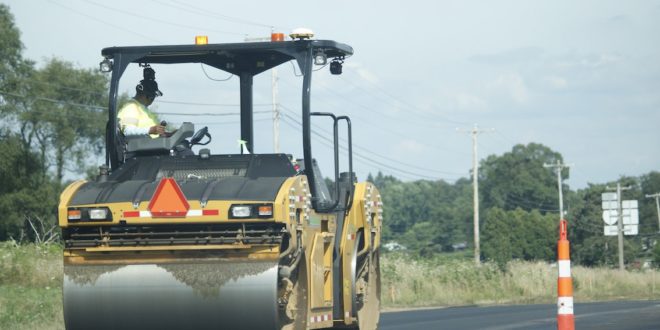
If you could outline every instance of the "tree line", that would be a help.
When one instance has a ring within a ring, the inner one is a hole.
[[[107,78],[96,70],[79,68],[67,61],[55,58],[48,59],[40,66],[23,56],[23,45],[20,39],[20,32],[7,5],[0,4],[0,156],[0,213],[2,217],[0,224],[0,240],[19,239],[23,236],[33,239],[39,228],[52,228],[59,194],[65,183],[67,173],[73,173],[72,177],[85,177],[91,166],[90,160],[96,160],[102,151],[107,111],[102,105],[107,103]]]
[[[482,259],[494,261],[501,265],[513,259],[554,261],[558,229],[559,212],[557,180],[555,170],[543,167],[544,163],[564,162],[561,154],[541,144],[532,143],[525,145],[515,145],[512,150],[501,155],[491,155],[481,161],[479,175],[481,245]],[[460,179],[452,184],[442,181],[421,180],[412,182],[403,182],[393,177],[380,174],[367,178],[378,187],[383,197],[384,209],[384,241],[394,241],[415,253],[422,255],[473,248],[473,221],[472,182],[468,179]],[[660,172],[654,171],[639,177],[622,177],[615,181],[601,184],[590,184],[584,189],[572,190],[567,185],[563,185],[565,211],[571,245],[572,261],[584,265],[615,265],[617,258],[617,237],[604,237],[601,203],[601,194],[607,191],[606,186],[616,186],[616,182],[633,187],[623,194],[623,200],[639,200],[639,235],[625,237],[625,259],[628,263],[652,260],[660,255],[660,245],[655,245],[660,230],[654,201],[644,196],[660,191]],[[569,169],[562,169],[563,180],[569,179]]]

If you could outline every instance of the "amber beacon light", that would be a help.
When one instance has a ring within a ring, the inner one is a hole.
[[[204,45],[208,44],[208,36],[196,36],[195,39],[195,44],[198,45]]]
[[[273,32],[272,34],[271,32],[271,42],[279,42],[284,41],[284,33],[277,33]]]

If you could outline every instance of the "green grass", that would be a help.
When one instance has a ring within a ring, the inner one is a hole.
[[[502,273],[494,263],[485,263],[477,267],[472,260],[461,258],[414,259],[402,254],[390,254],[382,258],[381,267],[383,282],[381,299],[385,307],[411,307],[506,304],[555,303],[557,288],[557,269],[555,265],[542,262],[530,262],[514,261],[508,264],[507,273]],[[613,269],[575,266],[572,269],[575,302],[580,302],[627,299],[660,299],[660,272],[650,269],[646,270],[621,272]]]
[[[381,261],[381,269],[383,277],[381,298],[384,308],[503,304],[556,303],[557,268],[552,265],[541,262],[513,262],[508,265],[508,271],[503,274],[495,264],[485,263],[477,268],[467,256],[452,254],[443,254],[431,259],[418,259],[402,254],[383,254]],[[10,242],[0,242],[0,329],[63,329],[62,300],[62,253],[60,245],[20,245]],[[660,299],[660,273],[656,270],[628,271],[624,272],[603,268],[589,268],[576,266],[572,268],[576,302],[628,299]]]
[[[12,242],[2,242],[0,246],[0,329],[63,329],[62,303],[62,254],[61,247],[57,245],[18,245]]]

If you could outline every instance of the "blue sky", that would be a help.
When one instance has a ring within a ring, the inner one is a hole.
[[[536,142],[560,152],[566,162],[574,165],[567,183],[573,188],[614,180],[621,175],[641,175],[660,168],[660,128],[660,42],[660,1],[318,1],[243,2],[158,0],[105,2],[76,0],[7,0],[21,32],[26,56],[39,62],[51,55],[69,60],[82,67],[97,67],[102,47],[126,45],[191,43],[195,35],[206,34],[212,42],[241,42],[246,37],[269,36],[271,26],[285,33],[302,26],[312,28],[319,39],[332,39],[352,45],[356,54],[347,60],[342,77],[331,76],[326,68],[316,72],[313,84],[314,110],[348,114],[353,119],[356,166],[359,178],[380,171],[407,180],[426,178],[452,180],[468,176],[471,165],[471,141],[469,135],[457,132],[455,128],[492,128],[496,131],[479,136],[479,158],[509,151],[514,144]],[[199,64],[178,68],[156,67],[159,84],[165,95],[156,105],[157,112],[235,112],[238,98],[236,77],[222,83],[205,78]],[[280,125],[282,151],[301,157],[300,136],[294,118],[300,113],[300,81],[290,64],[278,68],[279,102],[286,115]],[[256,152],[272,152],[271,95],[271,76],[268,72],[255,80],[256,128]],[[219,153],[237,152],[238,129],[235,116],[214,117],[162,115],[173,123],[189,120],[208,125],[214,137],[211,151]],[[124,76],[121,90],[132,91],[140,76],[139,70],[129,70]],[[315,145],[319,159],[328,159],[327,148],[321,144]],[[206,68],[210,76],[223,80],[228,75]],[[183,105],[169,102],[210,103],[217,106]]]

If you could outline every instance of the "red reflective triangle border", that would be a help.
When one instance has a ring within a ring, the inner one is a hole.
[[[173,178],[162,178],[152,197],[148,207],[152,217],[185,217],[190,207],[189,203],[181,190],[179,186]]]

